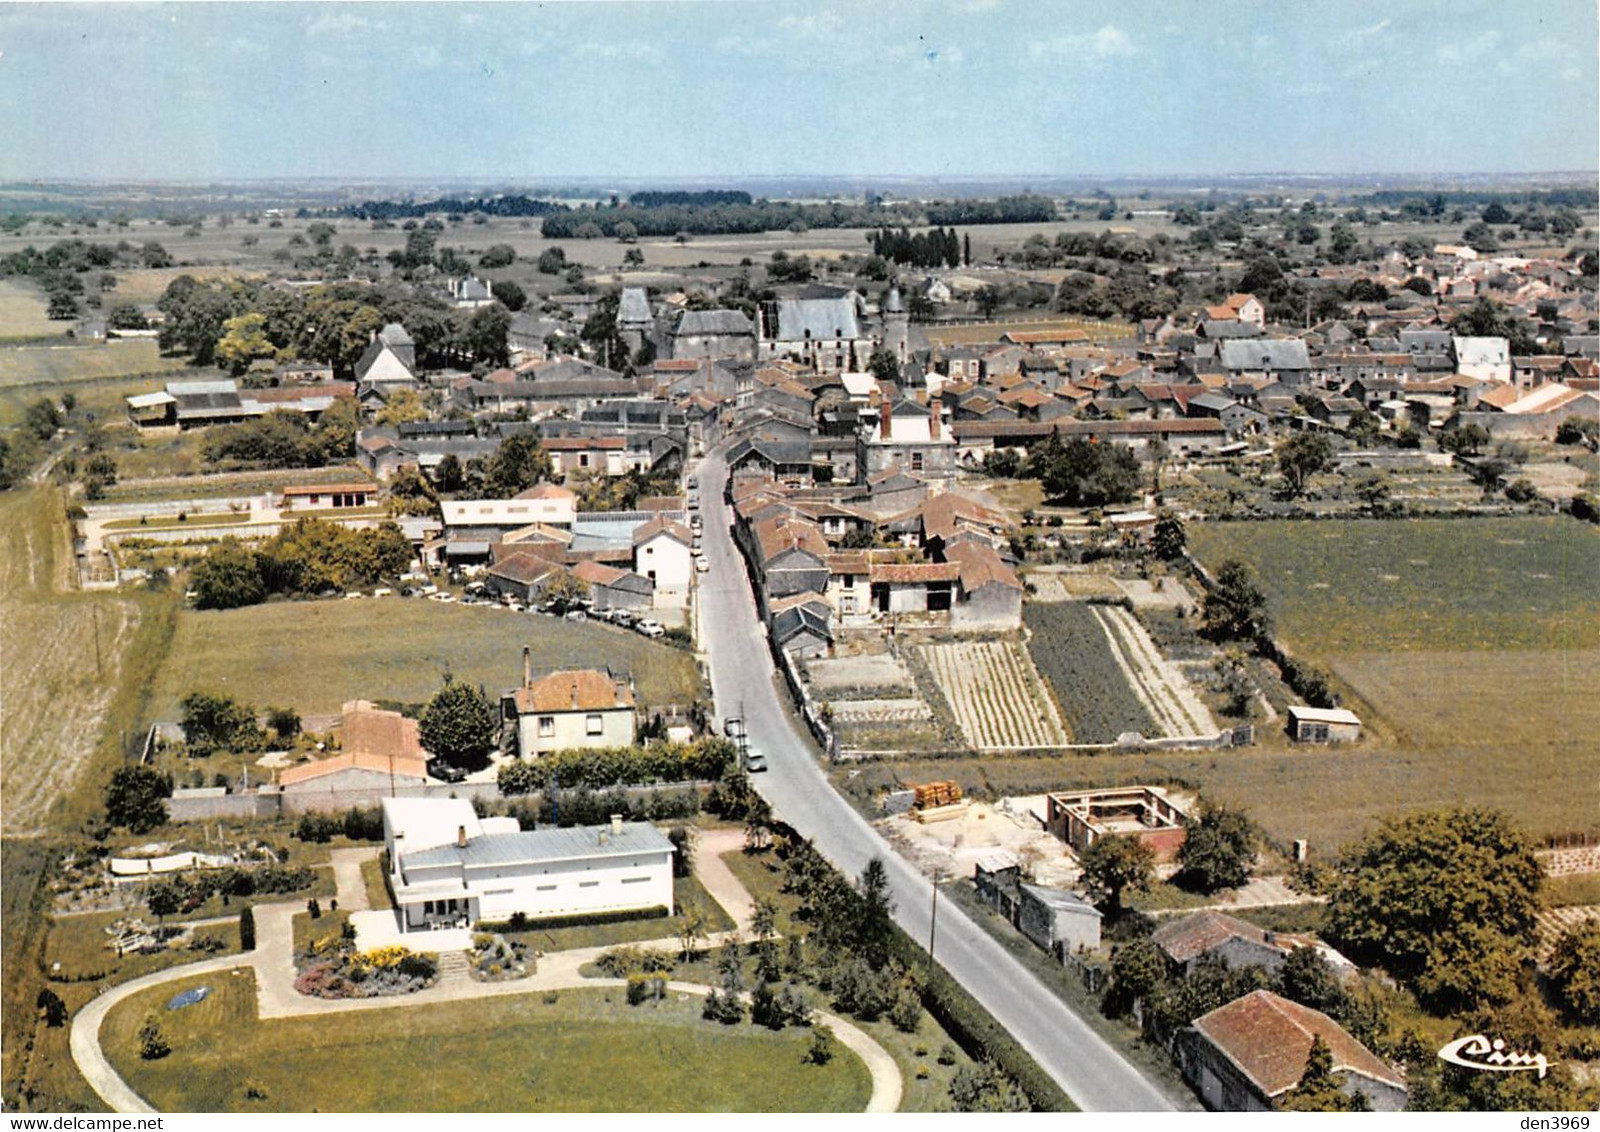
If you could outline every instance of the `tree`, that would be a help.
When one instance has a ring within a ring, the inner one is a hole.
[[[107,823],[114,827],[124,827],[134,834],[147,833],[166,822],[168,815],[164,800],[172,795],[172,778],[149,766],[123,766],[114,772],[105,790],[104,796]]]
[[[1142,839],[1128,835],[1117,834],[1102,837],[1081,854],[1082,881],[1093,903],[1113,919],[1123,911],[1123,895],[1129,891],[1147,891],[1154,877],[1155,853]]]
[[[206,755],[219,750],[234,752],[261,750],[264,745],[264,736],[256,721],[254,709],[247,705],[239,704],[230,697],[194,692],[185,697],[180,704],[183,710],[182,725],[186,742],[192,754]]]
[[[1214,641],[1255,640],[1266,636],[1270,631],[1270,619],[1267,612],[1265,594],[1260,588],[1250,567],[1238,559],[1229,559],[1220,564],[1215,577],[1215,584],[1206,594],[1202,617],[1203,629]]]
[[[631,247],[624,253],[623,260],[623,266],[626,268],[636,268],[644,266],[645,260],[643,250],[637,247]]]
[[[151,887],[147,895],[147,905],[150,912],[158,916],[158,922],[164,921],[165,915],[177,913],[181,908],[183,892],[177,885],[168,883],[157,883]]]
[[[1391,489],[1388,477],[1382,472],[1375,472],[1355,482],[1353,486],[1355,493],[1369,510],[1377,511],[1389,497]]]
[[[195,607],[201,609],[226,609],[255,604],[265,599],[265,590],[257,554],[229,535],[225,538],[191,569],[190,586],[195,592]]]
[[[215,348],[216,362],[236,376],[245,372],[256,359],[273,357],[276,351],[265,330],[266,316],[253,311],[226,320],[223,325],[223,333]]]
[[[57,290],[50,293],[48,297],[47,308],[47,318],[51,320],[72,320],[77,318],[80,312],[77,301],[72,294],[65,291]]]
[[[1600,1025],[1600,921],[1590,920],[1566,932],[1558,942],[1550,962],[1551,985],[1557,1001],[1570,1017],[1581,1024]]]
[[[302,723],[300,715],[292,709],[279,707],[269,707],[266,714],[267,725],[278,738],[279,742],[288,742],[300,733]]]
[[[1353,442],[1362,447],[1370,446],[1376,440],[1380,430],[1380,422],[1378,417],[1368,409],[1362,408],[1352,415],[1346,430]]]
[[[874,349],[868,361],[867,368],[878,382],[899,383],[901,375],[900,363],[893,351],[880,346]]]
[[[479,266],[488,269],[497,269],[511,266],[516,261],[517,253],[511,245],[505,243],[492,245],[482,253],[479,259]]]
[[[856,951],[874,971],[881,969],[887,960],[893,937],[893,919],[894,901],[888,890],[887,876],[882,858],[874,857],[865,866],[857,882],[857,894],[859,898],[855,934]]]
[[[494,303],[488,306],[479,308],[473,312],[462,335],[462,345],[473,361],[492,366],[506,366],[510,359],[509,332],[512,319],[510,312],[501,304]]]
[[[632,221],[623,221],[615,226],[614,233],[617,240],[622,243],[631,244],[637,241],[639,234],[637,226]]]
[[[60,1028],[65,1025],[69,1015],[68,1010],[63,1000],[50,988],[42,988],[36,999],[36,1009],[48,1028]]]
[[[1151,546],[1154,553],[1164,561],[1176,561],[1182,558],[1186,549],[1186,531],[1182,521],[1176,514],[1165,510],[1158,519],[1152,531]]]
[[[1253,823],[1242,812],[1209,802],[1202,807],[1197,820],[1189,825],[1177,858],[1180,868],[1178,879],[1183,885],[1206,893],[1243,886],[1253,865],[1259,838]]]
[[[552,246],[540,254],[537,263],[537,269],[541,274],[554,275],[561,275],[567,268],[568,264],[564,250],[558,246]]]
[[[460,491],[464,483],[463,469],[457,456],[453,453],[447,453],[440,461],[434,473],[435,483],[439,491],[450,493]]]
[[[1455,455],[1476,456],[1492,437],[1487,429],[1477,424],[1466,424],[1446,431],[1440,435],[1438,443],[1441,450]]]
[[[428,419],[430,413],[416,390],[401,388],[388,395],[383,405],[374,418],[377,425],[387,427]]]
[[[239,929],[241,952],[247,952],[254,951],[256,944],[256,931],[253,911],[249,906],[241,911],[239,918]]]
[[[1297,1085],[1281,1099],[1279,1107],[1284,1111],[1307,1112],[1343,1112],[1370,1111],[1370,1106],[1362,1093],[1351,1095],[1343,1091],[1343,1075],[1333,1073],[1332,1053],[1320,1035],[1314,1035],[1304,1071]]]
[[[1484,1002],[1504,1002],[1515,994],[1518,971],[1534,929],[1542,871],[1525,836],[1500,812],[1481,808],[1425,811],[1383,821],[1377,830],[1343,853],[1332,878],[1326,925],[1326,935],[1357,963],[1381,965],[1397,979],[1410,986],[1431,1010],[1454,1010]]]
[[[1279,444],[1275,453],[1277,465],[1287,484],[1291,497],[1302,495],[1311,476],[1331,468],[1333,451],[1331,441],[1319,432],[1297,432]]]
[[[420,717],[420,735],[423,746],[430,754],[451,766],[467,770],[482,769],[499,742],[500,722],[496,707],[480,687],[458,682],[447,673],[443,686],[432,698]]]
[[[527,306],[527,294],[521,285],[512,280],[502,280],[494,283],[494,298],[510,312],[519,312]]]
[[[705,940],[709,921],[703,909],[696,905],[686,909],[682,914],[678,934],[678,939],[682,948],[683,961],[689,962],[697,949],[697,944]]]
[[[1277,974],[1277,991],[1284,997],[1313,1009],[1336,1015],[1342,1012],[1347,997],[1337,974],[1327,960],[1314,946],[1301,946],[1291,950]]]
[[[549,456],[543,449],[538,436],[531,432],[521,432],[508,437],[488,460],[484,473],[483,491],[486,498],[508,499],[552,477],[553,469]]]

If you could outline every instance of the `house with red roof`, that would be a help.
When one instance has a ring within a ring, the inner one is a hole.
[[[1374,1111],[1401,1111],[1409,1095],[1404,1078],[1326,1015],[1265,990],[1254,991],[1198,1018],[1179,1040],[1179,1055],[1184,1074],[1210,1109],[1224,1111],[1274,1111],[1303,1078],[1314,1040],[1320,1038],[1332,1056],[1332,1069],[1347,1094],[1361,1093]]]

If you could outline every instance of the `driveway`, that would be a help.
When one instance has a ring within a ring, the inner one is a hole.
[[[115,1112],[147,1113],[156,1111],[117,1074],[100,1048],[99,1033],[107,1013],[121,1001],[147,988],[204,974],[254,970],[260,1019],[425,1006],[430,1004],[559,990],[626,986],[626,980],[583,977],[581,968],[599,958],[609,947],[577,949],[541,956],[536,972],[528,978],[501,982],[476,982],[459,963],[448,966],[434,986],[411,995],[337,1000],[307,997],[294,990],[292,917],[305,907],[294,902],[254,906],[258,945],[253,952],[169,968],[107,989],[73,1018],[68,1042],[73,1059],[92,1088]],[[702,833],[695,874],[737,923],[740,930],[711,936],[706,945],[715,948],[740,939],[749,922],[753,900],[721,858],[721,853],[743,850],[742,830]],[[818,1010],[814,1021],[831,1029],[842,1044],[863,1058],[873,1082],[867,1112],[896,1112],[903,1092],[903,1080],[894,1059],[868,1034],[841,1018]],[[359,873],[360,862],[374,854],[370,849],[334,851],[339,903],[366,897]],[[676,992],[704,995],[714,988],[675,981],[667,985]],[[676,951],[681,946],[676,937],[644,943],[639,947]],[[341,869],[340,852],[348,854],[348,864]]]

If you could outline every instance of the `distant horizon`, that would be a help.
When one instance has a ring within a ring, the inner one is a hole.
[[[1596,9],[1591,0],[1355,0],[1274,8],[1240,0],[1181,6],[1158,0],[1074,0],[1069,5],[997,0],[935,0],[904,6],[846,0],[695,3],[0,3],[0,112],[9,124],[0,180],[168,183],[440,181],[532,184],[580,180],[703,182],[734,177],[962,180],[1494,176],[1600,170]],[[1478,170],[1475,174],[1361,172],[1357,170]]]

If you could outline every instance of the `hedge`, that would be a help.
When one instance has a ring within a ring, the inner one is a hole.
[[[649,909],[602,912],[546,918],[498,921],[480,921],[474,929],[479,932],[492,933],[510,933],[551,930],[564,928],[602,926],[644,919],[668,918],[672,912],[665,906],[659,905]]]
[[[585,787],[593,789],[622,785],[718,780],[737,757],[737,748],[728,740],[712,736],[688,744],[656,743],[641,747],[557,750],[530,760],[519,759],[502,766],[497,780],[502,793],[509,796],[539,791],[554,783],[563,789]]]

